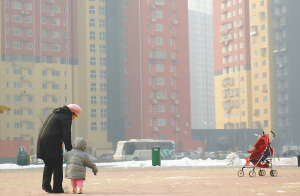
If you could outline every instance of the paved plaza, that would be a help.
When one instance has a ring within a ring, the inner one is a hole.
[[[183,196],[190,195],[239,195],[243,196],[248,195],[300,195],[300,167],[294,166],[276,166],[276,169],[279,173],[277,177],[271,177],[268,169],[266,176],[262,177],[258,176],[258,171],[256,177],[249,177],[249,169],[245,171],[245,177],[238,177],[237,173],[240,167],[236,166],[195,167],[167,167],[159,166],[140,168],[121,168],[109,166],[98,166],[99,172],[97,176],[94,176],[91,170],[87,168],[87,177],[83,189],[83,194],[88,195],[126,196],[151,195],[159,196],[162,195],[179,195]],[[42,168],[33,168],[35,169],[0,170],[0,195],[5,195],[26,196],[33,195],[37,196],[50,194],[45,192],[41,188]],[[64,179],[63,185],[71,189],[70,180]]]

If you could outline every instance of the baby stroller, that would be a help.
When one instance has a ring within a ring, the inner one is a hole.
[[[263,135],[259,137],[253,148],[253,150],[249,150],[246,152],[251,153],[252,153],[249,158],[247,158],[243,157],[246,159],[246,163],[241,170],[237,173],[239,177],[243,177],[244,175],[244,171],[242,171],[246,168],[250,168],[254,169],[250,171],[249,174],[250,177],[255,177],[256,175],[255,168],[258,167],[260,168],[259,173],[258,171],[259,176],[264,176],[266,175],[266,171],[261,169],[264,168],[269,168],[271,169],[270,174],[272,177],[276,177],[279,173],[277,171],[272,169],[272,160],[271,156],[273,155],[273,148],[269,145],[271,145],[271,141],[275,138],[275,134],[271,131],[272,135],[273,133],[273,137],[270,142],[269,140],[269,136],[264,134],[264,132],[263,131]],[[249,166],[250,164],[251,162],[253,166]]]

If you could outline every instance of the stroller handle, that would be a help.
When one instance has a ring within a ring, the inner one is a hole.
[[[272,130],[271,132],[273,135],[275,139],[275,134]]]

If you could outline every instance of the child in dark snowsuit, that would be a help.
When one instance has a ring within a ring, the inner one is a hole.
[[[86,174],[86,167],[88,167],[92,169],[94,174],[95,174],[99,171],[98,170],[95,164],[89,159],[88,154],[83,151],[86,149],[87,142],[84,138],[80,137],[79,137],[75,139],[75,148],[68,152],[64,153],[64,157],[67,162],[66,170],[65,175],[66,178],[71,179],[71,183],[72,187],[73,188],[72,193],[76,193],[76,189],[78,186],[78,190],[77,193],[82,195],[83,180],[85,180]]]

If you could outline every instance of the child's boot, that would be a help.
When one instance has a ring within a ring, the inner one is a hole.
[[[79,187],[77,194],[78,192],[78,194],[82,194],[82,187]]]
[[[72,189],[72,193],[75,194],[76,194],[76,187]]]

